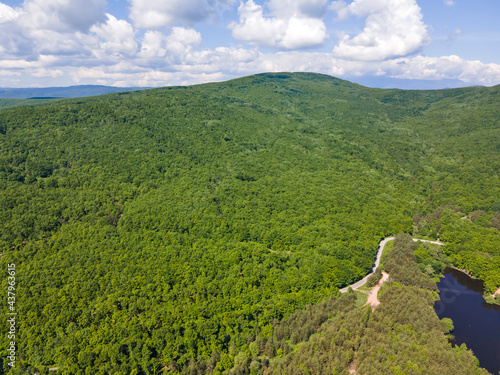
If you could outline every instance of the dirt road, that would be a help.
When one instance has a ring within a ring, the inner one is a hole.
[[[366,303],[365,305],[371,305],[372,309],[373,312],[380,303],[378,299],[378,292],[383,283],[389,279],[389,275],[387,273],[383,272],[382,271],[382,276],[377,285],[371,290]]]

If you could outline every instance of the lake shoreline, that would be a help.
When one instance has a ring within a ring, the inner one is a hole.
[[[483,300],[488,304],[500,306],[500,301],[495,299],[495,295],[500,295],[500,288],[496,290],[497,291],[493,294],[485,294],[484,292],[484,288],[483,286],[482,297],[483,295]],[[451,264],[446,267],[448,268],[456,270],[464,274],[473,280],[477,280],[483,282],[485,281],[472,275],[469,271],[457,267],[452,264]],[[440,278],[444,277],[444,271],[447,269],[445,268],[442,273],[440,277]]]
[[[500,369],[500,360],[497,354],[500,350],[500,343],[498,339],[500,332],[500,306],[486,303],[483,298],[483,282],[479,279],[474,279],[455,267],[448,267],[443,271],[443,275],[438,285],[440,299],[434,303],[434,310],[440,319],[447,318],[452,319],[454,328],[451,333],[453,337],[450,341],[452,345],[458,347],[464,344],[470,349],[479,360],[481,367],[485,368],[493,374],[497,374]]]

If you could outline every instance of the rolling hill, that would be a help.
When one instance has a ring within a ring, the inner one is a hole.
[[[218,83],[117,93],[0,110],[0,262],[3,269],[15,263],[17,295],[18,367],[40,372],[56,366],[63,373],[182,373],[261,373],[284,355],[284,347],[275,336],[279,322],[286,322],[308,306],[331,306],[330,315],[355,309],[351,296],[337,297],[339,289],[362,278],[371,268],[380,239],[403,231],[449,242],[443,252],[450,261],[484,279],[489,291],[500,287],[500,108],[500,86],[428,91],[383,90],[369,88],[317,73],[266,73]],[[450,347],[449,366],[462,354]],[[239,367],[238,353],[246,353],[248,366]],[[482,373],[471,363],[471,373]],[[8,339],[2,336],[3,349]]]

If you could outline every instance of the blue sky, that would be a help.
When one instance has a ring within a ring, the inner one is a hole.
[[[372,83],[390,80],[447,82],[446,85],[500,85],[500,27],[497,19],[500,12],[500,1],[496,0],[268,0],[27,0],[0,0],[0,87],[40,87],[82,84],[100,84],[118,86],[146,86],[150,87],[219,81],[266,71],[307,71],[323,73],[354,81],[370,78]]]

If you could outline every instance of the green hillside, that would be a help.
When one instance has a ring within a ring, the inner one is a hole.
[[[87,373],[142,374],[188,372],[198,363],[213,362],[213,374],[234,367],[235,356],[256,338],[271,338],[276,324],[307,306],[338,295],[338,289],[357,281],[370,271],[380,239],[403,231],[447,240],[446,256],[485,281],[490,293],[500,285],[500,87],[428,91],[374,90],[328,76],[309,73],[260,74],[221,83],[156,89],[61,101],[29,107],[0,109],[0,267],[16,264],[18,368],[44,371],[57,366],[63,374]],[[7,348],[7,335],[2,335],[0,348]],[[10,368],[2,355],[4,372]],[[5,318],[0,326],[7,331]],[[7,278],[1,282],[7,291]]]
[[[331,303],[325,315],[324,303],[312,306],[306,310],[297,312],[287,321],[278,325],[270,341],[281,350],[282,355],[271,358],[269,373],[274,374],[348,374],[347,369],[354,370],[359,374],[381,375],[386,374],[406,375],[421,374],[452,374],[469,375],[489,374],[486,370],[480,368],[471,351],[463,345],[452,349],[445,335],[453,328],[452,320],[445,318],[440,320],[431,308],[436,297],[429,289],[429,284],[435,284],[428,274],[419,271],[414,254],[428,250],[419,246],[408,234],[401,234],[396,237],[391,253],[397,260],[391,265],[384,265],[385,271],[389,272],[392,281],[384,283],[378,295],[381,303],[373,313],[371,307],[353,308],[352,304],[355,299],[355,293],[347,293],[338,298],[335,305]],[[413,267],[421,274],[411,279],[407,278]],[[397,273],[395,267],[406,269],[407,273]],[[323,315],[323,323],[319,325],[315,324]],[[297,320],[302,320],[302,324],[297,328]],[[290,339],[283,341],[283,336]]]

